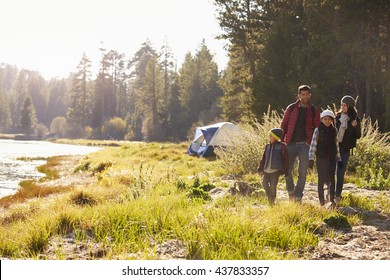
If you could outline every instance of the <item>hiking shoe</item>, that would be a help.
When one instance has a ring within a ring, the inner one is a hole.
[[[326,202],[324,201],[326,200],[321,200],[320,203],[321,206],[324,206]]]
[[[294,193],[288,193],[289,202],[290,201],[294,201],[295,200],[294,197]]]
[[[302,202],[302,198],[300,197],[295,197],[295,200],[294,201],[299,204],[303,203]]]
[[[342,197],[341,196],[337,196],[336,195],[335,200],[336,205],[338,205],[342,199]]]

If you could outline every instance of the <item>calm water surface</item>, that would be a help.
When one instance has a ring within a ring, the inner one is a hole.
[[[44,174],[38,172],[37,167],[45,163],[45,160],[20,160],[20,158],[45,158],[53,156],[66,155],[83,155],[100,150],[96,147],[80,146],[74,145],[58,144],[42,141],[24,141],[4,140],[0,139],[0,197],[1,197],[13,194],[17,191],[20,181],[30,179],[36,179],[44,176]]]

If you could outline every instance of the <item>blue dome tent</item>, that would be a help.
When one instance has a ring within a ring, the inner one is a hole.
[[[201,157],[205,157],[213,155],[215,147],[226,147],[232,145],[234,138],[240,136],[242,133],[240,128],[236,125],[232,123],[228,122],[221,122],[210,125],[201,127],[196,127],[195,132],[194,138],[187,152],[188,154],[192,155],[196,155]]]

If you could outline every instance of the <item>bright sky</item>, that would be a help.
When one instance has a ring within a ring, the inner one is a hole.
[[[40,72],[47,79],[58,77],[67,77],[70,72],[74,72],[84,52],[92,62],[93,67],[97,67],[101,56],[99,49],[102,46],[108,50],[115,50],[126,55],[127,59],[131,58],[141,47],[148,38],[158,52],[164,41],[168,42],[177,60],[179,68],[183,61],[185,54],[189,52],[193,54],[198,50],[203,38],[221,70],[226,67],[228,58],[224,46],[227,42],[214,39],[221,31],[215,18],[216,12],[211,0],[0,0],[0,63],[16,65],[19,69],[23,68]]]

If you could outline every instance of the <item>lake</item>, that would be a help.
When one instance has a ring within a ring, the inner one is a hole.
[[[38,172],[37,167],[46,163],[46,160],[21,160],[21,158],[29,158],[33,159],[64,155],[83,155],[94,152],[101,149],[97,147],[81,146],[75,145],[59,144],[43,141],[20,141],[0,139],[0,197],[2,197],[13,194],[18,190],[20,181],[31,179],[38,179],[44,176],[44,174]]]

